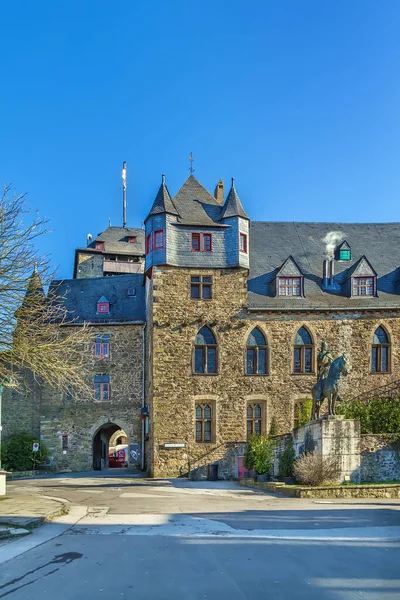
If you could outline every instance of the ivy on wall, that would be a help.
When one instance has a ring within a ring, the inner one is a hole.
[[[361,426],[361,433],[384,434],[400,434],[400,401],[391,399],[373,399],[367,403],[360,401],[344,402],[337,406],[336,412],[350,419],[359,419]]]

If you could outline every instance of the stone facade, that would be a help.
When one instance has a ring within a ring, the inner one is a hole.
[[[366,482],[375,482],[396,481],[400,480],[400,448],[399,441],[393,442],[393,436],[387,435],[379,435],[365,434],[361,436],[361,481]]]
[[[3,400],[3,429],[5,438],[14,430],[26,430],[39,437],[51,452],[50,464],[53,469],[64,471],[81,471],[93,469],[93,444],[96,433],[100,430],[102,440],[106,446],[115,430],[123,429],[128,437],[128,443],[141,444],[142,438],[140,412],[142,404],[142,379],[143,375],[142,354],[142,337],[143,325],[101,325],[93,328],[93,339],[99,334],[110,334],[110,359],[97,358],[91,353],[89,357],[90,365],[93,374],[110,374],[111,397],[110,401],[96,401],[93,397],[87,398],[74,397],[67,399],[66,395],[51,388],[36,386],[26,394],[5,390]],[[131,467],[140,467],[140,458],[131,461]],[[103,459],[103,466],[107,466],[107,453]]]
[[[210,462],[218,460],[213,453],[227,443],[245,442],[246,436],[246,405],[255,401],[263,408],[263,430],[267,434],[273,415],[282,434],[293,428],[294,404],[311,396],[311,389],[316,379],[316,374],[293,374],[293,343],[296,332],[304,324],[311,334],[314,342],[314,366],[321,341],[325,340],[334,354],[346,351],[353,367],[348,376],[341,379],[341,395],[350,397],[397,379],[400,368],[398,347],[392,344],[390,373],[371,373],[371,342],[374,331],[383,322],[393,341],[400,338],[400,319],[377,313],[321,314],[249,314],[246,310],[246,271],[241,269],[203,269],[200,274],[213,276],[213,300],[195,300],[190,298],[190,277],[200,272],[195,269],[158,267],[153,269],[151,282],[153,303],[149,309],[153,322],[148,322],[148,343],[153,349],[146,400],[151,408],[150,416],[151,428],[147,465],[150,473],[156,476],[177,476],[188,472],[188,467],[206,455]],[[197,375],[193,373],[192,357],[194,340],[197,332],[203,325],[209,325],[217,337],[219,370],[217,375]],[[256,325],[265,334],[269,350],[269,375],[245,375],[245,348],[248,335]],[[214,412],[214,436],[211,444],[200,444],[195,442],[195,406],[196,402],[212,404]],[[164,443],[186,443],[185,448],[170,450],[164,448]],[[232,469],[232,477],[237,469]]]

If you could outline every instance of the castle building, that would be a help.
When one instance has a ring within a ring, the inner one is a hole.
[[[246,440],[250,434],[268,433],[273,420],[282,434],[295,426],[300,404],[311,397],[311,389],[316,380],[316,360],[323,340],[334,356],[346,352],[351,368],[349,375],[341,380],[341,395],[351,398],[400,379],[400,268],[400,224],[251,222],[233,182],[227,194],[220,179],[212,196],[192,174],[175,195],[171,197],[164,177],[145,222],[145,231],[110,227],[86,248],[76,250],[74,279],[54,283],[64,296],[75,327],[86,321],[93,328],[93,347],[88,356],[93,374],[93,397],[77,398],[48,389],[35,389],[26,396],[14,393],[5,394],[4,419],[5,436],[17,425],[40,436],[51,450],[55,469],[84,470],[108,466],[108,445],[121,435],[128,441],[131,467],[141,467],[154,477],[205,476],[210,465],[218,465],[220,478],[238,477]],[[112,270],[107,263],[113,263],[138,270]],[[110,258],[130,255],[132,262]]]

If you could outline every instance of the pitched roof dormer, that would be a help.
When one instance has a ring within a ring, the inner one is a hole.
[[[110,304],[108,299],[103,295],[98,299],[97,304],[97,314],[108,314],[110,311]]]
[[[351,290],[350,297],[357,297],[364,296],[369,297],[376,296],[376,280],[377,274],[364,254],[354,265],[350,272]]]
[[[345,240],[337,247],[336,252],[336,260],[343,261],[347,261],[351,260],[351,248],[347,241]]]
[[[304,291],[303,274],[292,256],[290,255],[276,273],[275,282],[275,290],[276,296],[280,296],[285,297],[285,296],[296,297],[304,297]]]
[[[148,215],[145,220],[145,223],[151,216],[155,215],[167,213],[172,215],[179,216],[179,214],[172,200],[165,182],[165,175],[162,175],[162,182],[159,189],[150,211]]]
[[[234,185],[234,178],[232,178],[232,183],[231,188],[225,203],[221,211],[221,214],[219,220],[222,220],[231,217],[240,217],[245,219],[250,220],[243,207]]]

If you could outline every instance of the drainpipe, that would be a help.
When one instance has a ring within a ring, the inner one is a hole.
[[[146,323],[144,323],[142,331],[142,410],[145,405],[145,378],[146,366],[145,361],[146,357],[145,346],[145,335]],[[144,471],[145,467],[145,421],[143,418],[141,421],[142,427],[141,460],[141,470]]]

